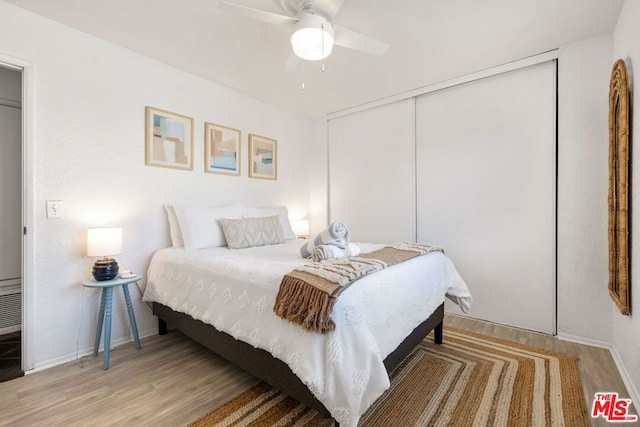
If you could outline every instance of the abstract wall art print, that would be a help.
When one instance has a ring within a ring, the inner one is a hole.
[[[241,135],[240,130],[212,123],[205,122],[205,172],[233,175],[240,175]]]
[[[147,106],[146,110],[146,136],[145,161],[146,165],[187,170],[193,170],[193,118],[179,114]]]
[[[253,134],[249,134],[249,177],[254,178],[277,180],[277,140]]]

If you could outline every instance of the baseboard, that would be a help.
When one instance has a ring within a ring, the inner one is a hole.
[[[70,353],[66,355],[40,363],[36,364],[32,370],[25,371],[25,375],[31,374],[50,368],[80,359],[93,353],[93,346],[81,349],[76,352]],[[127,336],[116,340],[112,339],[111,344],[112,349],[116,347],[133,341],[133,336]],[[145,331],[139,332],[139,339],[158,334],[157,327]]]
[[[586,338],[578,336],[567,334],[558,334],[557,338],[561,340],[575,343],[594,347],[601,348],[609,350],[611,349],[611,343],[609,342],[591,339]]]
[[[559,334],[558,339],[601,348],[609,350],[613,360],[630,397],[636,411],[640,411],[640,393],[638,389],[631,379],[631,377],[626,368],[619,354],[616,349],[611,343],[595,340],[587,339],[580,337],[564,334]],[[602,390],[603,392],[614,391],[616,390]]]
[[[628,372],[620,356],[614,346],[610,346],[609,350],[624,383],[635,410],[636,410],[636,413],[640,413],[640,393],[638,389],[631,379],[631,377]]]

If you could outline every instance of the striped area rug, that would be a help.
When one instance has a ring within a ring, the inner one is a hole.
[[[590,426],[590,421],[582,393],[582,389],[575,357],[451,328],[445,328],[444,345],[437,345],[429,338],[425,339],[392,374],[390,388],[363,416],[359,425],[363,427],[384,426],[425,426],[438,425],[447,426]],[[194,422],[189,427],[223,426],[332,426],[334,421],[320,418],[316,411],[309,409],[265,384],[260,383]]]

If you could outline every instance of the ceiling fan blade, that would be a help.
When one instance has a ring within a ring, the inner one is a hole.
[[[333,25],[335,35],[334,36],[334,43],[340,46],[356,50],[373,55],[383,55],[389,47],[389,44],[378,40],[357,32],[338,25]]]
[[[285,72],[289,73],[294,72],[298,69],[301,64],[303,60],[299,57],[292,51],[289,56],[285,65]]]
[[[224,0],[219,0],[219,7],[221,10],[225,10],[257,20],[277,25],[293,23],[297,21],[297,18],[276,13],[229,2]]]

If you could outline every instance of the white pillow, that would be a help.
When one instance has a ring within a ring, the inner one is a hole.
[[[218,220],[220,218],[242,218],[242,208],[237,205],[227,205],[215,207],[197,207],[173,206],[179,222],[185,249],[195,249],[225,246],[226,242],[221,226]]]
[[[164,207],[166,211],[168,220],[169,226],[170,235],[172,243],[172,247],[183,247],[184,243],[181,230],[180,229],[180,225],[174,209],[174,205],[165,205]]]
[[[260,217],[264,217],[276,215],[279,217],[279,221],[282,228],[283,236],[284,240],[291,240],[296,238],[288,217],[288,210],[286,206],[278,206],[274,207],[263,207],[259,208],[255,207],[243,207],[242,216],[245,218]]]
[[[278,215],[273,216],[236,219],[220,218],[220,222],[227,242],[230,249],[240,249],[282,243],[284,242],[282,231]]]

